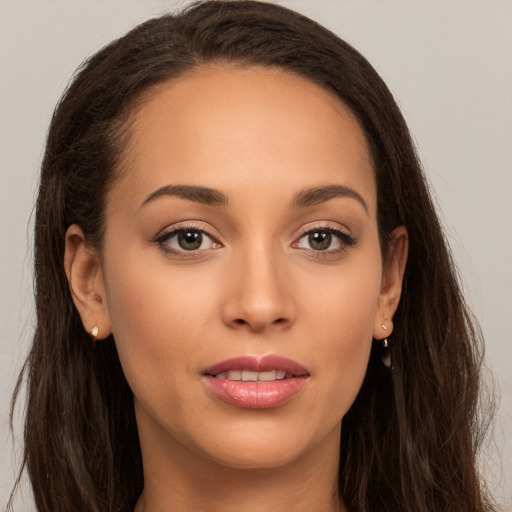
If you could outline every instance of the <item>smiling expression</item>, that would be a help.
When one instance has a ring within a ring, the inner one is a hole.
[[[101,261],[109,320],[125,375],[133,391],[143,454],[152,447],[171,453],[192,453],[231,467],[275,467],[291,461],[326,442],[336,449],[343,417],[353,403],[365,375],[373,336],[379,337],[383,315],[383,271],[376,216],[376,192],[372,163],[365,137],[351,111],[328,92],[302,78],[280,70],[213,65],[206,66],[153,89],[135,114],[120,174],[107,199],[105,240]]]

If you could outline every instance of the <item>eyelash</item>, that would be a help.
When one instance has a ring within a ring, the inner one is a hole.
[[[335,236],[339,241],[341,245],[339,248],[322,250],[319,250],[304,248],[311,256],[318,258],[327,258],[330,256],[335,256],[345,252],[349,248],[354,246],[357,242],[356,238],[337,227],[332,225],[319,224],[305,230],[293,243],[292,246],[297,246],[300,241],[301,240],[310,235],[316,233],[326,233]]]
[[[202,226],[194,224],[181,224],[161,233],[153,242],[158,246],[166,253],[170,254],[179,255],[185,258],[196,258],[201,256],[204,252],[212,249],[216,249],[222,246],[215,236]],[[302,248],[314,257],[323,258],[342,253],[348,248],[353,246],[357,243],[357,239],[349,234],[338,228],[331,225],[319,224],[304,231],[293,241],[292,247],[300,248],[297,244],[304,238],[314,233],[326,233],[334,236],[339,240],[341,247],[334,249],[319,250]],[[216,247],[211,247],[207,249],[200,249],[190,250],[171,248],[168,241],[179,234],[187,231],[206,235]]]
[[[214,235],[202,226],[200,226],[193,224],[181,224],[164,231],[162,234],[158,235],[154,242],[158,246],[166,253],[181,256],[184,258],[189,258],[200,257],[202,252],[203,254],[213,248],[198,250],[194,250],[178,249],[170,247],[169,240],[184,232],[190,232],[199,233],[206,236],[211,240],[213,244],[217,244],[220,248],[221,244],[217,240]]]

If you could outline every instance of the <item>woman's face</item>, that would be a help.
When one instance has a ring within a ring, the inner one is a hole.
[[[123,369],[134,395],[136,413],[142,448],[204,457],[230,467],[278,467],[326,443],[337,447],[342,419],[356,397],[366,371],[373,336],[383,339],[382,323],[388,312],[376,217],[376,191],[370,155],[364,135],[350,111],[326,91],[304,79],[279,70],[222,66],[205,67],[153,90],[134,118],[120,176],[107,198],[105,243],[101,261],[108,314]]]

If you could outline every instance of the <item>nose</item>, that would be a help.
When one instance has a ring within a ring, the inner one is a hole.
[[[262,249],[240,255],[230,266],[228,279],[229,283],[224,289],[226,294],[223,304],[222,313],[224,323],[231,328],[242,329],[257,333],[278,328],[285,328],[291,326],[295,320],[295,305],[293,299],[293,287],[282,262],[278,256],[270,248]]]

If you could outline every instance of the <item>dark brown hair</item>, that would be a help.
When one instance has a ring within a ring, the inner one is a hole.
[[[452,261],[407,126],[389,90],[369,63],[352,47],[318,24],[281,6],[249,1],[196,3],[179,13],[149,20],[99,51],[81,66],[57,107],[50,127],[41,175],[35,225],[35,271],[37,323],[33,344],[24,369],[28,384],[24,458],[39,511],[131,511],[143,487],[143,472],[131,391],[124,377],[112,338],[93,347],[72,301],[62,263],[66,230],[72,223],[80,224],[89,242],[101,250],[106,194],[122,164],[123,149],[129,130],[130,115],[149,88],[207,63],[226,62],[241,66],[258,65],[281,69],[304,77],[333,93],[355,113],[371,147],[378,193],[378,223],[382,251],[385,255],[392,229],[403,224],[409,233],[410,250],[400,305],[395,316],[391,348],[393,371],[381,365],[376,343],[359,396],[343,420],[338,491],[349,511],[404,512],[450,511],[478,512],[494,510],[482,489],[477,469],[477,452],[485,424],[479,421],[478,402],[481,350],[479,333],[464,303]]]

